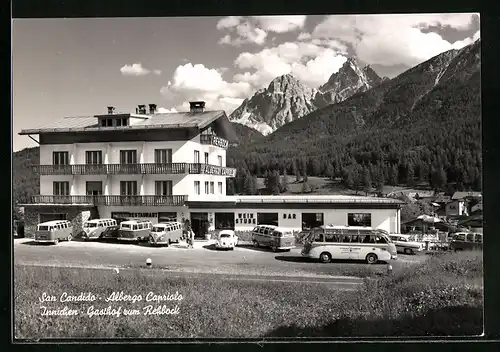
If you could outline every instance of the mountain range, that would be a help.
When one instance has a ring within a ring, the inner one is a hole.
[[[414,182],[413,174],[418,174],[421,182],[430,182],[432,177],[441,180],[437,183],[451,184],[480,190],[482,167],[481,130],[481,39],[459,50],[448,50],[404,72],[392,79],[372,79],[374,87],[350,84],[350,93],[343,96],[336,93],[346,91],[338,88],[330,97],[338,97],[341,101],[318,108],[283,125],[270,134],[248,140],[242,135],[243,142],[228,151],[228,162],[255,175],[262,175],[264,170],[278,169],[289,174],[306,174],[310,176],[324,176],[332,173],[345,180],[347,171],[352,171],[352,178],[359,181],[364,174],[383,183],[391,179],[389,185]],[[345,75],[345,69],[329,81],[353,82],[346,79],[338,80],[339,75]],[[365,76],[371,75],[369,68],[364,68]],[[326,87],[338,87],[327,82]],[[323,87],[322,95],[329,91]]]
[[[291,74],[285,74],[274,79],[267,88],[260,89],[250,98],[245,99],[242,103],[228,118],[232,121],[252,128],[267,136],[280,127],[327,105],[340,102],[357,93],[366,91],[376,86],[388,78],[382,79],[369,65],[361,69],[354,58],[348,58],[338,72],[331,75],[328,81],[317,89],[313,89],[303,84]]]

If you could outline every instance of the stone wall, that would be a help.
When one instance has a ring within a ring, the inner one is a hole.
[[[90,207],[61,206],[27,206],[25,209],[25,237],[33,237],[37,226],[39,222],[39,213],[48,214],[54,214],[63,213],[67,214],[66,220],[71,221],[73,228],[73,234],[74,236],[80,233],[83,229],[83,222],[91,218],[98,218],[99,215],[96,207],[88,208]]]

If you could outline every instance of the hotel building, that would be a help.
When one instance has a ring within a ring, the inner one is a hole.
[[[27,135],[40,144],[40,163],[34,166],[40,174],[40,194],[32,197],[30,204],[24,204],[26,233],[33,232],[37,223],[58,219],[70,219],[77,230],[89,218],[115,218],[119,220],[134,218],[145,218],[153,222],[189,220],[198,237],[213,229],[229,228],[248,231],[258,224],[273,224],[294,230],[325,224],[376,227],[396,234],[400,228],[400,202],[395,199],[342,196],[226,196],[226,179],[236,175],[236,169],[226,166],[226,153],[231,141],[236,141],[236,135],[224,111],[205,111],[205,102],[190,102],[190,112],[172,113],[157,113],[155,104],[139,105],[135,113],[118,113],[110,106],[106,114],[80,117],[67,117],[38,128],[22,130],[20,135]],[[31,135],[39,135],[38,142]]]

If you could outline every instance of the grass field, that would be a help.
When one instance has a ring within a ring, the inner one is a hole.
[[[158,271],[143,269],[117,273],[103,270],[16,266],[14,286],[15,298],[15,337],[19,339],[70,337],[122,338],[126,337],[183,338],[210,337],[240,337],[253,338],[284,336],[326,336],[341,337],[345,336],[422,335],[477,335],[482,333],[483,282],[482,277],[482,253],[478,252],[445,253],[431,258],[423,264],[409,266],[396,275],[377,279],[368,279],[359,291],[350,292],[334,291],[331,286],[305,283],[280,283],[178,279],[169,279]],[[40,303],[38,299],[44,292],[58,299],[64,291],[73,296],[86,291],[104,299],[114,291],[122,291],[126,294],[143,296],[143,301],[134,302],[107,302],[98,299],[93,302],[52,302]],[[86,311],[91,304],[97,309],[122,306],[121,316],[87,316]],[[150,291],[156,294],[181,293],[183,300],[160,302],[144,302],[146,295]],[[143,315],[143,308],[151,304],[155,306],[164,305],[172,310],[176,305],[178,314],[168,315]],[[78,316],[42,316],[42,304],[54,310],[66,307],[80,311]],[[124,316],[124,309],[139,309],[140,315]]]

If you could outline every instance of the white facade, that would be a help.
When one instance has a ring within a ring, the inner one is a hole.
[[[322,214],[323,221],[323,225],[348,226],[348,213],[362,213],[371,215],[371,227],[384,230],[390,233],[400,233],[400,209],[310,209],[305,207],[301,209],[266,209],[264,204],[261,209],[250,208],[224,209],[198,209],[190,208],[188,212],[207,213],[209,224],[209,230],[214,230],[216,213],[234,213],[234,227],[236,231],[251,231],[258,223],[258,213],[264,213],[277,214],[278,226],[293,231],[300,231],[302,228],[302,213],[309,213]],[[336,206],[332,204],[332,208]]]
[[[137,150],[137,163],[146,164],[155,162],[155,149],[172,149],[172,163],[199,163],[212,165],[226,167],[226,150],[215,146],[200,144],[200,135],[188,141],[133,142],[93,143],[87,143],[55,145],[40,145],[40,165],[51,165],[53,161],[53,152],[68,152],[70,165],[86,164],[86,151],[101,151],[103,164],[120,164],[120,150]],[[102,181],[103,195],[120,195],[120,181],[137,181],[138,195],[155,195],[155,181],[172,181],[172,195],[185,195],[213,200],[225,195],[226,187],[226,176],[199,174],[120,174],[116,175],[40,175],[40,195],[53,195],[53,182],[62,181],[70,181],[70,195],[86,195],[86,181]],[[200,194],[195,191],[195,180],[200,182]],[[209,182],[208,194],[205,191],[205,182]],[[199,151],[199,160],[195,160],[195,151]],[[207,152],[208,159],[205,158]]]

